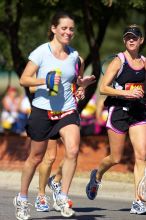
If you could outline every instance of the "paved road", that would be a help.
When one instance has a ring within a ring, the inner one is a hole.
[[[72,196],[71,198],[73,199],[74,203],[74,209],[76,212],[76,216],[71,218],[71,219],[82,220],[105,220],[103,219],[110,220],[131,220],[136,219],[145,220],[146,216],[142,216],[132,215],[129,214],[129,207],[131,206],[131,202],[129,201],[118,200],[97,198],[95,201],[90,201],[85,197],[79,196]],[[12,204],[12,199],[15,194],[15,190],[9,191],[10,190],[7,191],[0,189],[0,220],[15,220],[14,212],[14,208]],[[33,220],[41,220],[56,219],[56,220],[65,219],[58,213],[51,209],[51,211],[47,213],[44,213],[36,212],[34,207],[32,207],[31,210],[31,215]],[[30,193],[30,200],[33,205],[36,194],[32,193]]]
[[[89,201],[86,197],[85,192],[85,187],[88,181],[88,178],[83,178],[75,177],[72,184],[70,192],[72,199],[74,203],[74,209],[76,212],[76,216],[71,219],[80,220],[104,220],[102,219],[111,220],[142,220],[146,219],[146,216],[130,215],[129,211],[131,204],[132,199],[133,201],[133,184],[126,183],[120,182],[114,182],[104,181],[103,185],[98,194],[97,199],[93,201]],[[12,202],[13,197],[15,196],[19,189],[20,185],[20,181],[21,173],[12,171],[13,172],[4,171],[0,171],[0,220],[15,220],[14,209]],[[36,212],[34,207],[31,207],[31,214],[33,220],[39,220],[43,219],[44,220],[53,219],[60,220],[58,219],[65,219],[59,215],[61,214],[51,209],[50,213],[40,213]],[[38,179],[38,175],[37,172],[31,184],[29,198],[31,203],[33,204],[37,193]],[[48,187],[47,189],[47,194],[50,194]]]

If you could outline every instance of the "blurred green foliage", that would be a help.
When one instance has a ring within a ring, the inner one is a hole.
[[[100,74],[100,60],[104,59],[105,57],[123,50],[124,48],[122,37],[124,26],[135,23],[141,26],[145,36],[146,30],[146,0],[128,0],[130,1],[122,0],[75,0],[73,1],[65,0],[1,0],[0,2],[0,56],[5,59],[6,67],[7,70],[15,70],[20,78],[23,69],[27,60],[28,54],[35,48],[41,44],[48,41],[47,34],[48,29],[52,15],[58,10],[66,10],[70,12],[75,16],[76,26],[76,33],[72,43],[72,46],[76,48],[80,53],[80,54],[85,60],[85,68],[88,69],[94,73],[97,79],[97,84]],[[88,92],[87,102],[95,91],[95,87],[91,86]],[[146,55],[145,42],[144,47],[143,54]]]
[[[17,3],[20,2],[23,4],[23,8],[22,15],[18,32],[19,40],[19,46],[22,53],[24,59],[27,59],[29,52],[42,43],[48,40],[47,37],[47,31],[49,24],[50,19],[53,13],[57,10],[62,8],[71,11],[75,15],[76,19],[76,27],[77,25],[76,35],[72,43],[72,45],[78,49],[83,57],[86,58],[90,51],[89,45],[88,45],[85,32],[83,27],[84,23],[83,19],[82,2],[84,1],[78,0],[74,0],[74,4],[70,1],[66,0],[63,1],[59,0],[34,0],[30,1],[28,0],[22,1],[15,0],[11,1],[10,7],[5,5],[10,1],[0,0],[0,28],[1,32],[0,37],[0,52],[5,58],[7,62],[7,68],[12,68],[13,64],[10,41],[7,31],[8,27],[4,27],[8,19],[9,13],[12,18],[13,22],[16,20],[17,13],[16,9],[17,7]],[[99,6],[99,2],[103,4],[108,7],[112,7],[117,8],[118,11],[114,10],[113,12],[114,14],[107,28],[104,40],[101,46],[100,51],[101,58],[107,55],[123,50],[122,39],[122,32],[125,24],[137,23],[143,26],[145,18],[146,1],[142,0],[119,1],[117,0],[103,0],[99,1],[95,0],[91,0],[90,4],[92,7],[92,21],[94,25],[94,31],[98,32],[97,20],[99,19],[99,15],[104,17],[104,13]],[[119,7],[122,9],[119,11]]]
[[[24,1],[20,1],[23,6],[22,17],[20,22],[19,33],[19,46],[22,52],[24,58],[26,59],[30,51],[43,42],[47,41],[47,29],[49,25],[50,18],[55,11],[62,8],[66,10],[71,11],[76,17],[76,24],[77,28],[76,35],[73,41],[72,45],[78,49],[84,58],[90,53],[90,50],[86,39],[86,35],[83,26],[83,12],[81,8],[83,1],[75,0],[73,5],[71,1],[63,0],[65,1],[55,0],[26,0]],[[125,25],[126,24],[137,23],[143,26],[145,20],[145,16],[144,12],[146,7],[146,2],[143,0],[132,0],[128,1],[110,0],[103,0],[99,1],[95,0],[90,0],[90,6],[92,9],[93,16],[92,20],[94,24],[94,29],[97,33],[98,29],[96,19],[100,16],[104,16],[104,11],[101,11],[97,2],[100,2],[108,7],[122,8],[123,12],[119,11],[113,11],[114,14],[111,21],[107,28],[103,43],[100,49],[101,57],[111,54],[123,49],[122,40],[122,31]],[[4,22],[8,20],[7,15],[11,13],[12,19],[13,21],[16,20],[17,12],[16,10],[17,6],[18,0],[12,0],[9,8],[7,4],[10,1],[0,0],[0,30],[1,28],[0,37],[0,51],[3,55],[7,61],[7,67],[12,68],[13,64],[9,38],[6,32],[7,27],[1,26],[7,24]]]

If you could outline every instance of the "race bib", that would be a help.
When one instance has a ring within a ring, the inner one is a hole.
[[[59,120],[66,116],[75,112],[75,110],[70,110],[68,111],[62,112],[58,112],[54,111],[56,112],[52,111],[48,111],[48,116],[50,120]]]
[[[133,90],[134,88],[138,88],[143,90],[144,92],[144,84],[142,83],[126,83],[125,86],[125,90]]]

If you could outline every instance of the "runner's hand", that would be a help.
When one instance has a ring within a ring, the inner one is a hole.
[[[96,82],[96,79],[94,75],[90,75],[92,76],[86,76],[82,78],[81,77],[80,75],[77,79],[77,82],[78,86],[86,88],[87,87],[92,84]]]
[[[77,99],[78,100],[83,100],[85,97],[85,89],[83,87],[79,87],[75,94],[75,96]]]
[[[138,88],[135,88],[131,90],[124,90],[124,97],[130,99],[136,99],[134,98],[138,99],[143,98],[144,94],[144,91],[143,90]]]

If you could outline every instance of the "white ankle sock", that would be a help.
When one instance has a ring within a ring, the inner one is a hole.
[[[28,201],[28,196],[24,195],[21,195],[19,192],[18,196],[18,200],[21,201]]]

